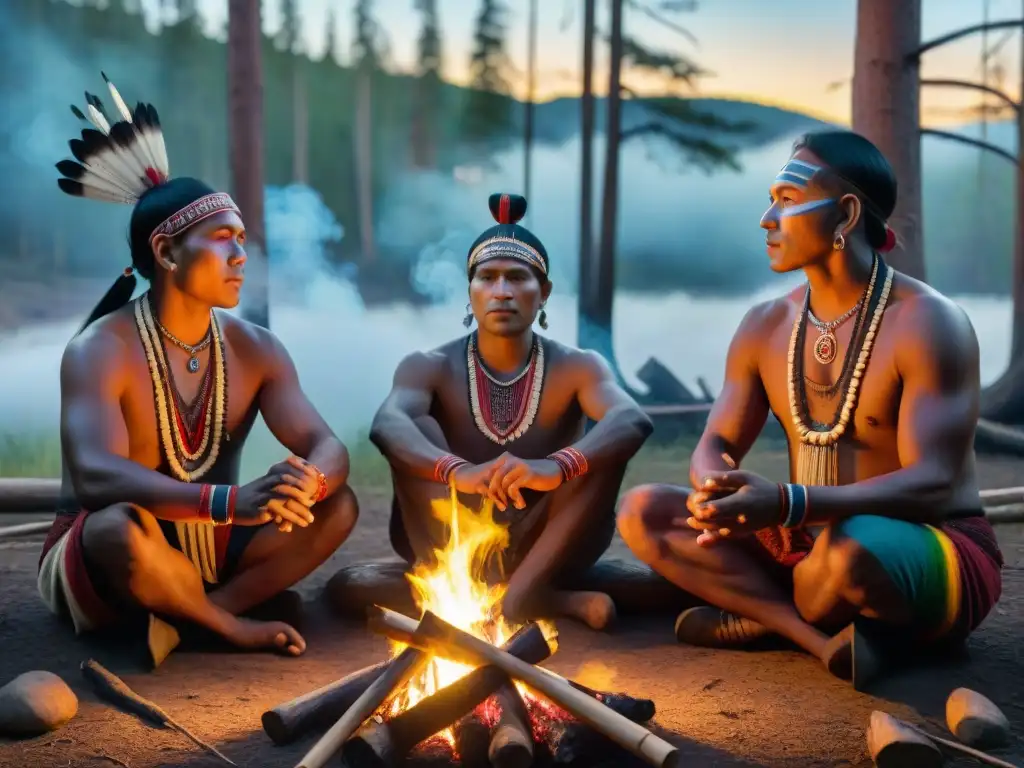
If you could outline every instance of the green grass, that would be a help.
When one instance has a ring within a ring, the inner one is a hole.
[[[61,468],[59,436],[42,433],[0,433],[0,477],[59,477]],[[684,482],[694,441],[690,440],[670,445],[648,444],[630,464],[626,477],[625,487],[648,482]],[[354,440],[346,441],[351,457],[351,484],[358,489],[387,489],[390,484],[390,473],[386,462],[364,433]],[[242,479],[246,480],[257,477],[274,463],[287,456],[287,452],[273,438],[262,424],[257,424],[244,449],[242,464]]]

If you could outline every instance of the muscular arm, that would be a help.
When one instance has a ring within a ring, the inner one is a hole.
[[[267,369],[258,394],[259,409],[269,430],[288,451],[316,466],[326,476],[328,497],[348,481],[349,470],[349,455],[347,449],[327,424],[302,390],[294,363],[280,341],[272,333],[264,332],[260,347],[266,355]]]
[[[973,443],[979,410],[980,384],[978,339],[964,312],[940,297],[925,296],[908,300],[893,331],[901,334],[897,363],[903,385],[897,425],[897,446],[901,469],[877,477],[844,486],[813,488],[809,491],[810,522],[825,522],[859,514],[873,514],[915,521],[930,521],[955,490]]]
[[[67,348],[62,359],[60,375],[61,397],[61,436],[62,448],[78,503],[87,510],[94,511],[119,503],[133,503],[145,508],[159,519],[186,522],[198,521],[201,485],[185,483],[143,466],[129,458],[129,434],[120,404],[127,387],[124,359],[127,353],[120,339],[101,330],[75,338]]]
[[[414,421],[428,415],[434,395],[438,374],[437,366],[426,354],[416,353],[404,358],[397,368],[394,376],[392,389],[376,414],[371,427],[370,439],[394,468],[422,478],[432,480],[436,461],[447,453],[436,446],[427,438]]]
[[[727,355],[724,385],[712,407],[703,433],[691,457],[690,468],[690,480],[692,487],[697,488],[706,476],[734,469],[723,458],[723,454],[729,455],[738,467],[765,425],[769,411],[769,405],[758,368],[758,349],[764,342],[765,328],[770,322],[771,305],[760,305],[751,309],[742,320],[731,342]]]
[[[642,446],[653,430],[653,425],[650,419],[628,393],[620,387],[606,361],[599,354],[586,352],[581,355],[577,364],[580,368],[580,383],[577,396],[581,409],[588,418],[596,422],[593,428],[572,446],[585,456],[591,471],[610,465],[620,465],[630,460]]]

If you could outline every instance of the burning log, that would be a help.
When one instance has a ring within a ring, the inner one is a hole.
[[[406,649],[393,660],[384,671],[358,698],[355,702],[299,762],[295,768],[322,768],[356,730],[391,696],[394,691],[423,669],[429,659],[428,655],[417,649],[411,647]]]
[[[387,635],[389,628],[404,634],[414,630],[415,645],[456,661],[480,665],[492,665],[501,669],[510,677],[520,680],[614,742],[658,768],[673,768],[678,765],[679,755],[676,748],[647,729],[618,714],[597,700],[543,669],[521,661],[486,642],[461,631],[427,611],[418,624],[413,620],[385,609],[377,609],[370,627]]]
[[[261,720],[265,732],[276,745],[286,745],[312,731],[325,729],[338,720],[383,673],[390,664],[390,660],[356,671],[321,688],[281,704],[263,713]]]
[[[343,757],[351,765],[363,767],[392,768],[399,765],[416,745],[444,729],[477,706],[508,682],[508,674],[497,666],[487,665],[476,668],[465,676],[383,723],[370,723],[344,745]],[[529,665],[543,661],[550,656],[552,649],[538,625],[530,624],[519,631],[504,644],[502,652],[522,663]]]
[[[600,692],[571,680],[565,680],[568,684],[580,691],[600,701],[614,711],[636,723],[646,723],[653,719],[656,713],[656,707],[653,701],[649,699],[638,699],[623,693]]]
[[[487,704],[482,704],[457,722],[453,729],[456,750],[459,756],[462,768],[486,768],[489,764],[489,750],[491,729],[484,716],[483,709]]]
[[[507,682],[498,689],[493,698],[500,709],[497,723],[491,733],[488,755],[492,768],[530,768],[534,761],[534,748],[529,716],[525,703],[512,682]]]

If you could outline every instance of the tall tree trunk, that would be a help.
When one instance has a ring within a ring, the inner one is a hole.
[[[246,226],[248,262],[246,266],[248,299],[243,308],[245,319],[262,326],[269,327],[269,274],[266,247],[264,212],[263,99],[260,4],[252,0],[229,0],[228,47],[229,136],[233,194]]]
[[[618,372],[614,354],[612,334],[617,228],[621,94],[621,70],[623,47],[622,24],[624,0],[611,0],[609,81],[607,100],[606,146],[601,215],[601,232],[598,256],[593,275],[594,293],[593,313],[588,331],[592,336],[590,347],[604,356],[611,366]]]
[[[593,304],[594,288],[592,284],[593,268],[593,157],[594,115],[593,74],[594,64],[595,11],[596,0],[584,0],[583,41],[583,78],[581,102],[581,166],[580,189],[580,236],[578,290],[578,321],[577,342],[581,347],[590,342],[585,330],[593,321]]]
[[[921,44],[921,0],[858,0],[856,39],[852,96],[852,128],[874,143],[889,160],[899,183],[899,199],[890,223],[901,244],[887,259],[900,271],[924,281],[926,274],[923,246],[920,120],[920,87],[919,66],[916,60],[907,61],[905,57]]]
[[[293,169],[292,176],[295,183],[308,184],[309,169],[308,149],[309,145],[308,110],[308,96],[306,78],[297,55],[292,63],[293,97]]]
[[[373,71],[367,67],[361,67],[356,76],[356,122],[354,134],[356,177],[360,235],[363,263],[372,263],[375,259],[375,241],[373,227],[373,193],[372,86]]]
[[[1011,354],[1010,359],[1011,363],[1024,359],[1024,32],[1021,37],[1020,78],[1020,98],[1018,103],[1017,118],[1018,139],[1017,150],[1017,173],[1016,206],[1017,210],[1012,271],[1012,295],[1013,301]]]
[[[528,37],[527,90],[525,108],[524,133],[524,180],[523,185],[524,195],[528,200],[531,194],[532,150],[534,130],[534,115],[536,55],[537,21],[537,0],[530,0],[530,7],[528,25]]]

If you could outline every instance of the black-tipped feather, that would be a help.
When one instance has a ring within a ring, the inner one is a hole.
[[[56,164],[57,170],[70,179],[76,180],[80,178],[86,173],[86,169],[79,163],[69,160],[62,160]]]
[[[74,105],[70,105],[70,108],[75,117],[84,122],[88,122],[88,119],[82,111],[78,107]]]

